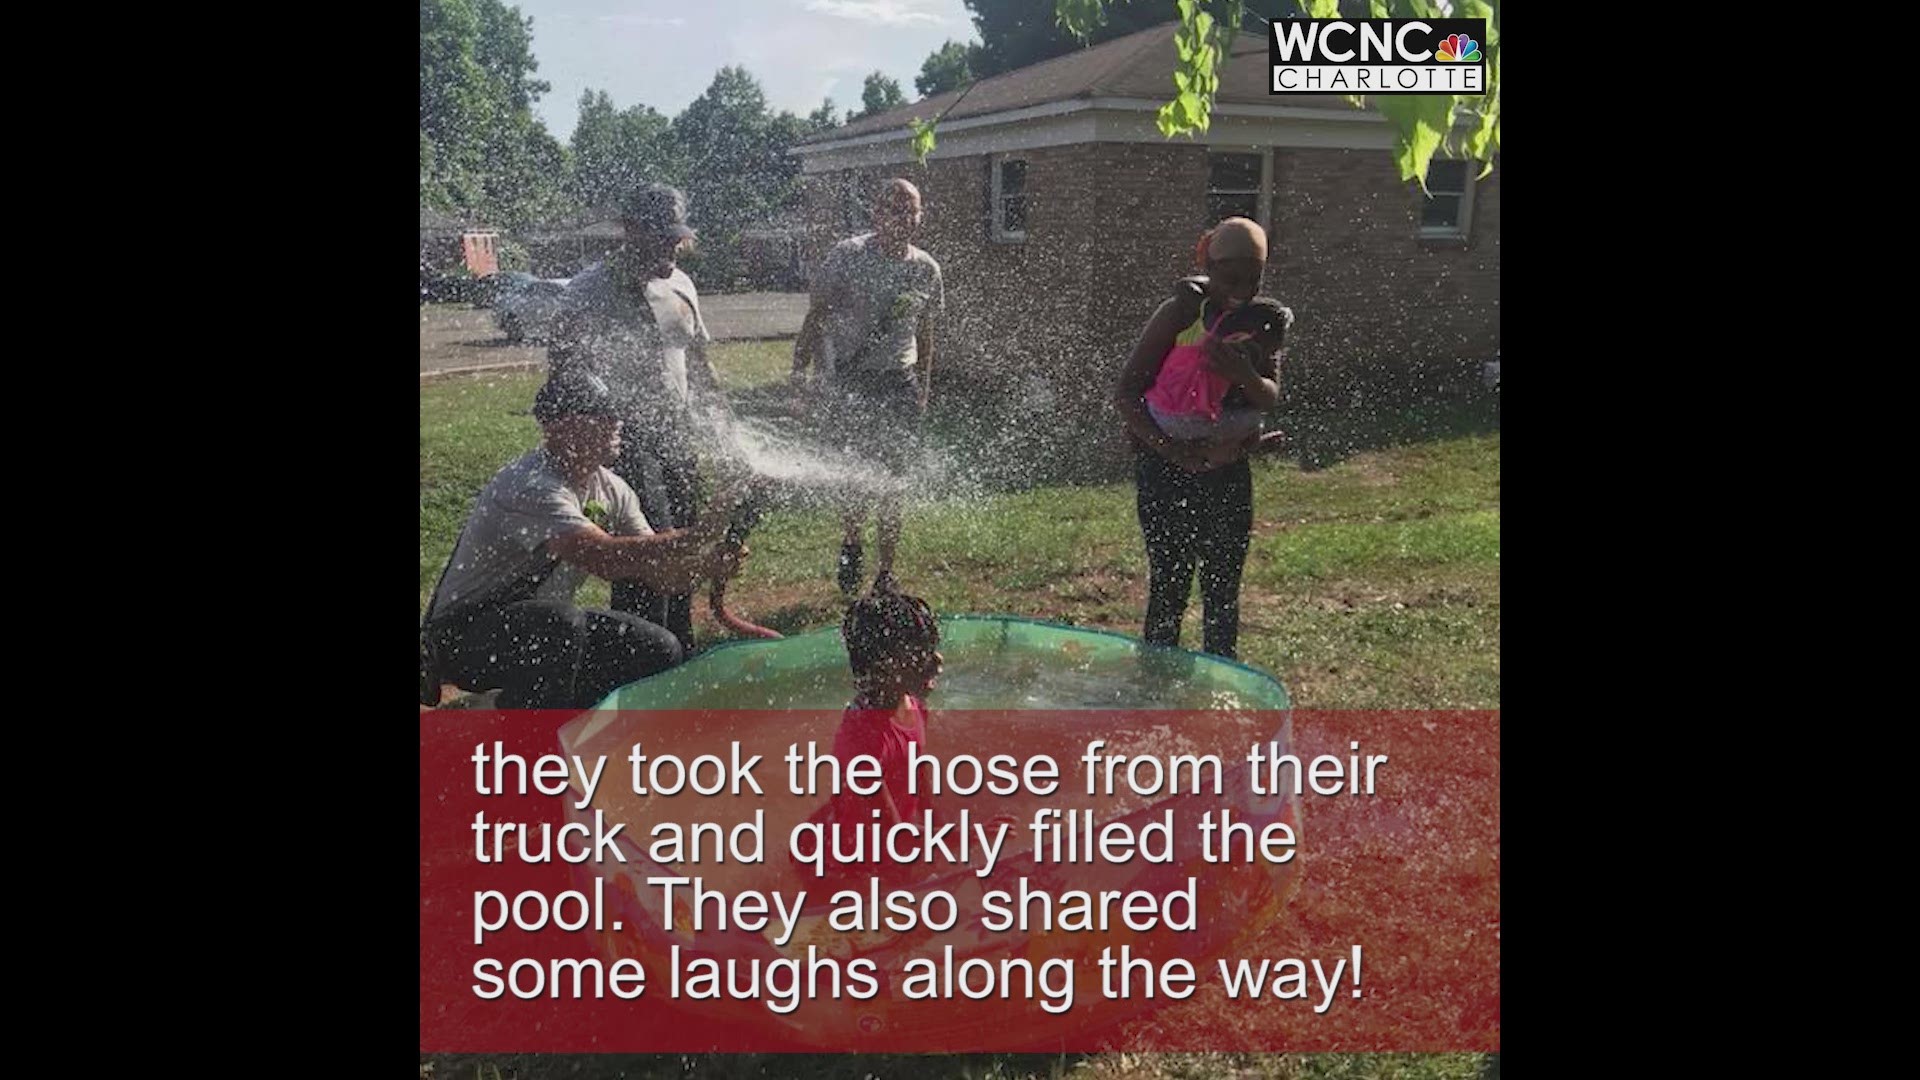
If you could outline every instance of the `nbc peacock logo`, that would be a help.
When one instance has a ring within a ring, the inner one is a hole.
[[[1468,35],[1457,34],[1448,36],[1440,41],[1436,50],[1438,60],[1449,62],[1478,62],[1482,60],[1479,44]]]

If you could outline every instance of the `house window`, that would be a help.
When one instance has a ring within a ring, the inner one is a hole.
[[[993,159],[991,183],[992,236],[995,241],[1018,242],[1026,239],[1027,212],[1026,182],[1028,161],[1018,158]]]
[[[1467,236],[1471,213],[1472,175],[1469,170],[1470,161],[1437,158],[1430,163],[1427,178],[1427,195],[1423,202],[1420,231],[1422,238],[1463,239]]]
[[[1265,154],[1260,152],[1213,153],[1209,157],[1209,179],[1207,193],[1207,224],[1211,225],[1227,217],[1239,216],[1253,219],[1265,226],[1267,222],[1262,212],[1266,201],[1263,197],[1265,184]]]

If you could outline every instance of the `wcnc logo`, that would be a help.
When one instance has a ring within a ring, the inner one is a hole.
[[[1282,20],[1270,22],[1269,56],[1272,67],[1271,94],[1484,94],[1486,19],[1322,19]]]

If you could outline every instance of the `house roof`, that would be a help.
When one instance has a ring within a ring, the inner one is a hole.
[[[550,221],[535,225],[529,232],[529,239],[538,242],[550,242],[559,240],[602,239],[622,239],[626,233],[617,216],[609,212],[589,212],[568,220]]]
[[[1130,98],[1164,102],[1176,94],[1171,75],[1179,63],[1173,39],[1179,24],[1172,22],[978,81],[968,90],[949,91],[802,139],[801,146],[896,130],[905,138],[909,119],[931,119],[958,100],[945,119],[955,120],[1077,99]],[[1221,72],[1216,103],[1273,105],[1346,111],[1352,107],[1339,95],[1289,95],[1277,100],[1269,91],[1270,68],[1267,62],[1267,39],[1262,35],[1243,31],[1238,37]]]
[[[456,234],[471,231],[493,231],[481,226],[472,225],[455,214],[423,206],[420,209],[420,230],[422,234]]]

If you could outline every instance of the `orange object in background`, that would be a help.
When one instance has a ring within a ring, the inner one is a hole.
[[[475,278],[488,277],[498,272],[497,233],[489,231],[482,232],[470,231],[461,234],[462,249],[465,265]]]

